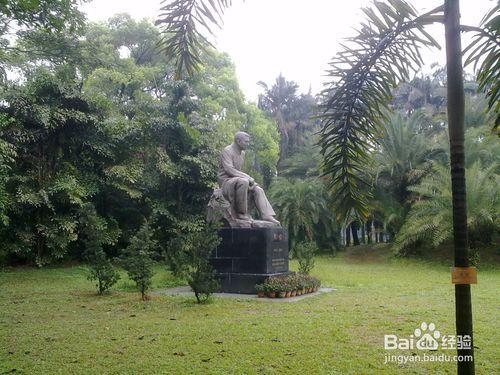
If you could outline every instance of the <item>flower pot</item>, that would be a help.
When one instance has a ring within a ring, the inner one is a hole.
[[[286,292],[282,291],[278,293],[279,298],[286,298]]]
[[[304,288],[300,290],[300,294],[302,295],[305,294],[305,288]]]
[[[289,298],[291,295],[291,291],[287,291],[286,294],[286,298]]]
[[[276,292],[268,292],[268,294],[267,294],[269,298],[276,298]]]
[[[265,297],[265,293],[263,291],[259,291],[257,294],[259,298],[261,298]]]
[[[313,288],[308,288],[308,293],[312,293],[313,292]]]
[[[295,297],[297,295],[297,291],[295,290],[291,292],[291,297]]]

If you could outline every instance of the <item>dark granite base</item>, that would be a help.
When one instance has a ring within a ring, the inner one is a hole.
[[[222,291],[230,293],[255,293],[255,284],[262,283],[267,277],[288,274],[288,235],[286,230],[282,228],[223,228],[219,233],[222,239],[221,243],[211,256],[210,261],[220,278]]]
[[[263,274],[241,273],[230,273],[218,274],[220,279],[221,287],[221,291],[228,293],[255,294],[255,285],[263,282],[267,278],[273,276],[282,276],[287,274],[291,274],[292,272],[289,271],[272,274]]]

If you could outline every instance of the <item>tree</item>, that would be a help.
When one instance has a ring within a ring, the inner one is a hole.
[[[78,10],[77,6],[79,2],[87,1],[59,0],[5,0],[0,2],[0,43],[2,47],[0,51],[0,72],[2,80],[6,78],[6,70],[5,63],[12,59],[17,53],[36,52],[38,48],[26,50],[17,46],[12,46],[10,43],[18,37],[24,36],[34,31],[37,31],[49,38],[51,34],[55,34],[67,31],[74,33],[81,29],[84,23],[84,14]],[[15,35],[14,39],[11,35]]]
[[[317,245],[313,242],[301,242],[297,243],[293,249],[293,256],[297,259],[299,266],[299,273],[302,274],[308,275],[313,268],[315,263],[314,258],[315,254],[318,250]]]
[[[390,189],[397,200],[402,205],[406,203],[408,197],[407,187],[416,183],[423,177],[430,168],[433,160],[442,151],[437,147],[423,134],[418,130],[422,123],[426,121],[423,112],[418,110],[406,118],[400,113],[391,114],[385,123],[374,155],[376,178],[376,183],[382,184],[385,190]]]
[[[9,219],[0,228],[3,240],[1,246],[5,252],[23,260],[33,261],[40,265],[65,256],[69,248],[78,238],[78,210],[98,192],[103,169],[107,161],[107,146],[98,124],[99,117],[86,97],[79,93],[73,76],[68,76],[64,70],[53,73],[41,67],[27,77],[27,81],[23,86],[13,85],[5,91],[0,109],[4,141],[8,151],[14,151],[5,182],[6,206],[4,210]]]
[[[328,193],[320,179],[313,178],[304,180],[300,180],[284,179],[282,178],[275,181],[271,187],[269,193],[269,197],[281,220],[284,227],[288,228],[290,235],[290,239],[292,246],[296,243],[302,241],[320,241],[327,237],[331,243],[336,231],[336,221],[331,209]]]
[[[169,242],[165,254],[165,258],[169,267],[175,275],[185,277],[194,293],[198,303],[204,302],[209,298],[211,294],[219,290],[220,285],[215,272],[208,259],[221,241],[217,232],[218,228],[208,224],[203,224],[196,230],[181,234]]]
[[[147,292],[151,285],[151,280],[154,273],[153,267],[154,263],[152,257],[158,245],[156,241],[152,237],[153,235],[148,224],[147,220],[131,240],[130,244],[124,252],[122,256],[122,262],[123,268],[127,271],[129,278],[135,282],[141,294],[142,301],[148,300]]]
[[[296,93],[298,86],[295,82],[288,81],[280,74],[276,79],[275,83],[270,89],[266,83],[259,81],[258,83],[264,90],[264,94],[260,94],[258,104],[259,108],[268,112],[272,115],[276,122],[277,127],[280,134],[280,156],[279,160],[282,161],[286,156],[290,135],[290,128],[294,125],[290,125],[291,121],[291,114],[296,98]]]
[[[96,287],[99,295],[101,295],[116,283],[120,278],[119,273],[114,269],[103,248],[104,244],[115,244],[119,234],[118,230],[112,230],[107,222],[103,218],[98,216],[95,209],[91,203],[86,203],[81,207],[80,212],[79,225],[82,227],[80,231],[84,247],[84,258],[89,264],[89,272],[88,279],[92,281],[97,281]]]
[[[316,121],[311,119],[316,109],[316,103],[314,99],[310,94],[297,96],[297,91],[298,85],[292,81],[288,81],[280,74],[276,79],[274,84],[270,87],[265,83],[259,80],[258,84],[264,89],[264,94],[259,94],[258,103],[258,107],[268,113],[275,120],[280,137],[280,151],[279,155],[278,166],[282,165],[286,157],[290,155],[293,151],[304,144],[307,137],[306,132],[312,132]]]

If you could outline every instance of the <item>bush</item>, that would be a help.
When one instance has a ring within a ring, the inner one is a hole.
[[[188,233],[169,242],[169,254],[177,254],[174,258],[168,257],[167,260],[176,275],[182,276],[186,278],[195,295],[198,303],[205,302],[211,295],[219,289],[220,285],[216,277],[215,272],[210,264],[208,259],[220,242],[220,238],[217,233],[217,228],[212,225],[206,225],[199,231]],[[173,258],[176,262],[172,263]]]
[[[97,214],[92,204],[85,204],[80,211],[80,221],[82,228],[82,235],[85,248],[84,253],[85,258],[89,264],[89,271],[88,280],[97,282],[96,286],[98,294],[101,295],[115,284],[120,278],[119,273],[115,270],[103,249],[103,244],[111,244],[115,242],[119,232],[109,230],[107,222]]]
[[[101,295],[115,284],[120,278],[119,274],[114,268],[102,249],[94,253],[90,264],[89,271],[88,280],[93,281],[97,281],[96,286],[99,295]]]
[[[151,280],[154,273],[153,268],[154,262],[152,258],[154,251],[158,245],[152,238],[152,233],[146,220],[135,236],[131,239],[131,243],[127,248],[122,256],[122,262],[123,268],[127,271],[128,275],[136,284],[141,293],[142,300],[148,300],[147,292],[151,285]]]
[[[293,249],[293,255],[297,258],[299,265],[299,273],[307,275],[313,269],[314,265],[314,258],[315,254],[318,250],[317,245],[313,242],[299,242]]]

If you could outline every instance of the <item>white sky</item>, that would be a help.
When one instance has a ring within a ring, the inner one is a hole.
[[[261,81],[272,84],[280,72],[288,79],[299,83],[301,92],[307,92],[310,86],[313,94],[320,92],[325,79],[323,75],[329,61],[339,49],[339,43],[343,38],[354,35],[353,28],[357,27],[363,18],[360,8],[370,4],[368,0],[233,0],[233,6],[226,11],[222,28],[217,34],[215,44],[220,51],[228,52],[235,64],[240,86],[248,101],[255,101],[261,90],[256,82]],[[83,9],[91,21],[105,20],[117,13],[128,13],[136,19],[148,18],[155,20],[162,0],[95,0],[84,5]],[[462,24],[477,25],[488,10],[495,6],[496,0],[460,0]],[[424,60],[430,64],[437,62],[444,66],[444,50],[428,50],[423,53]],[[413,0],[412,2],[419,11],[431,9],[443,3],[442,0]],[[432,26],[431,33],[444,48],[444,27]],[[462,43],[466,44],[465,37]]]

